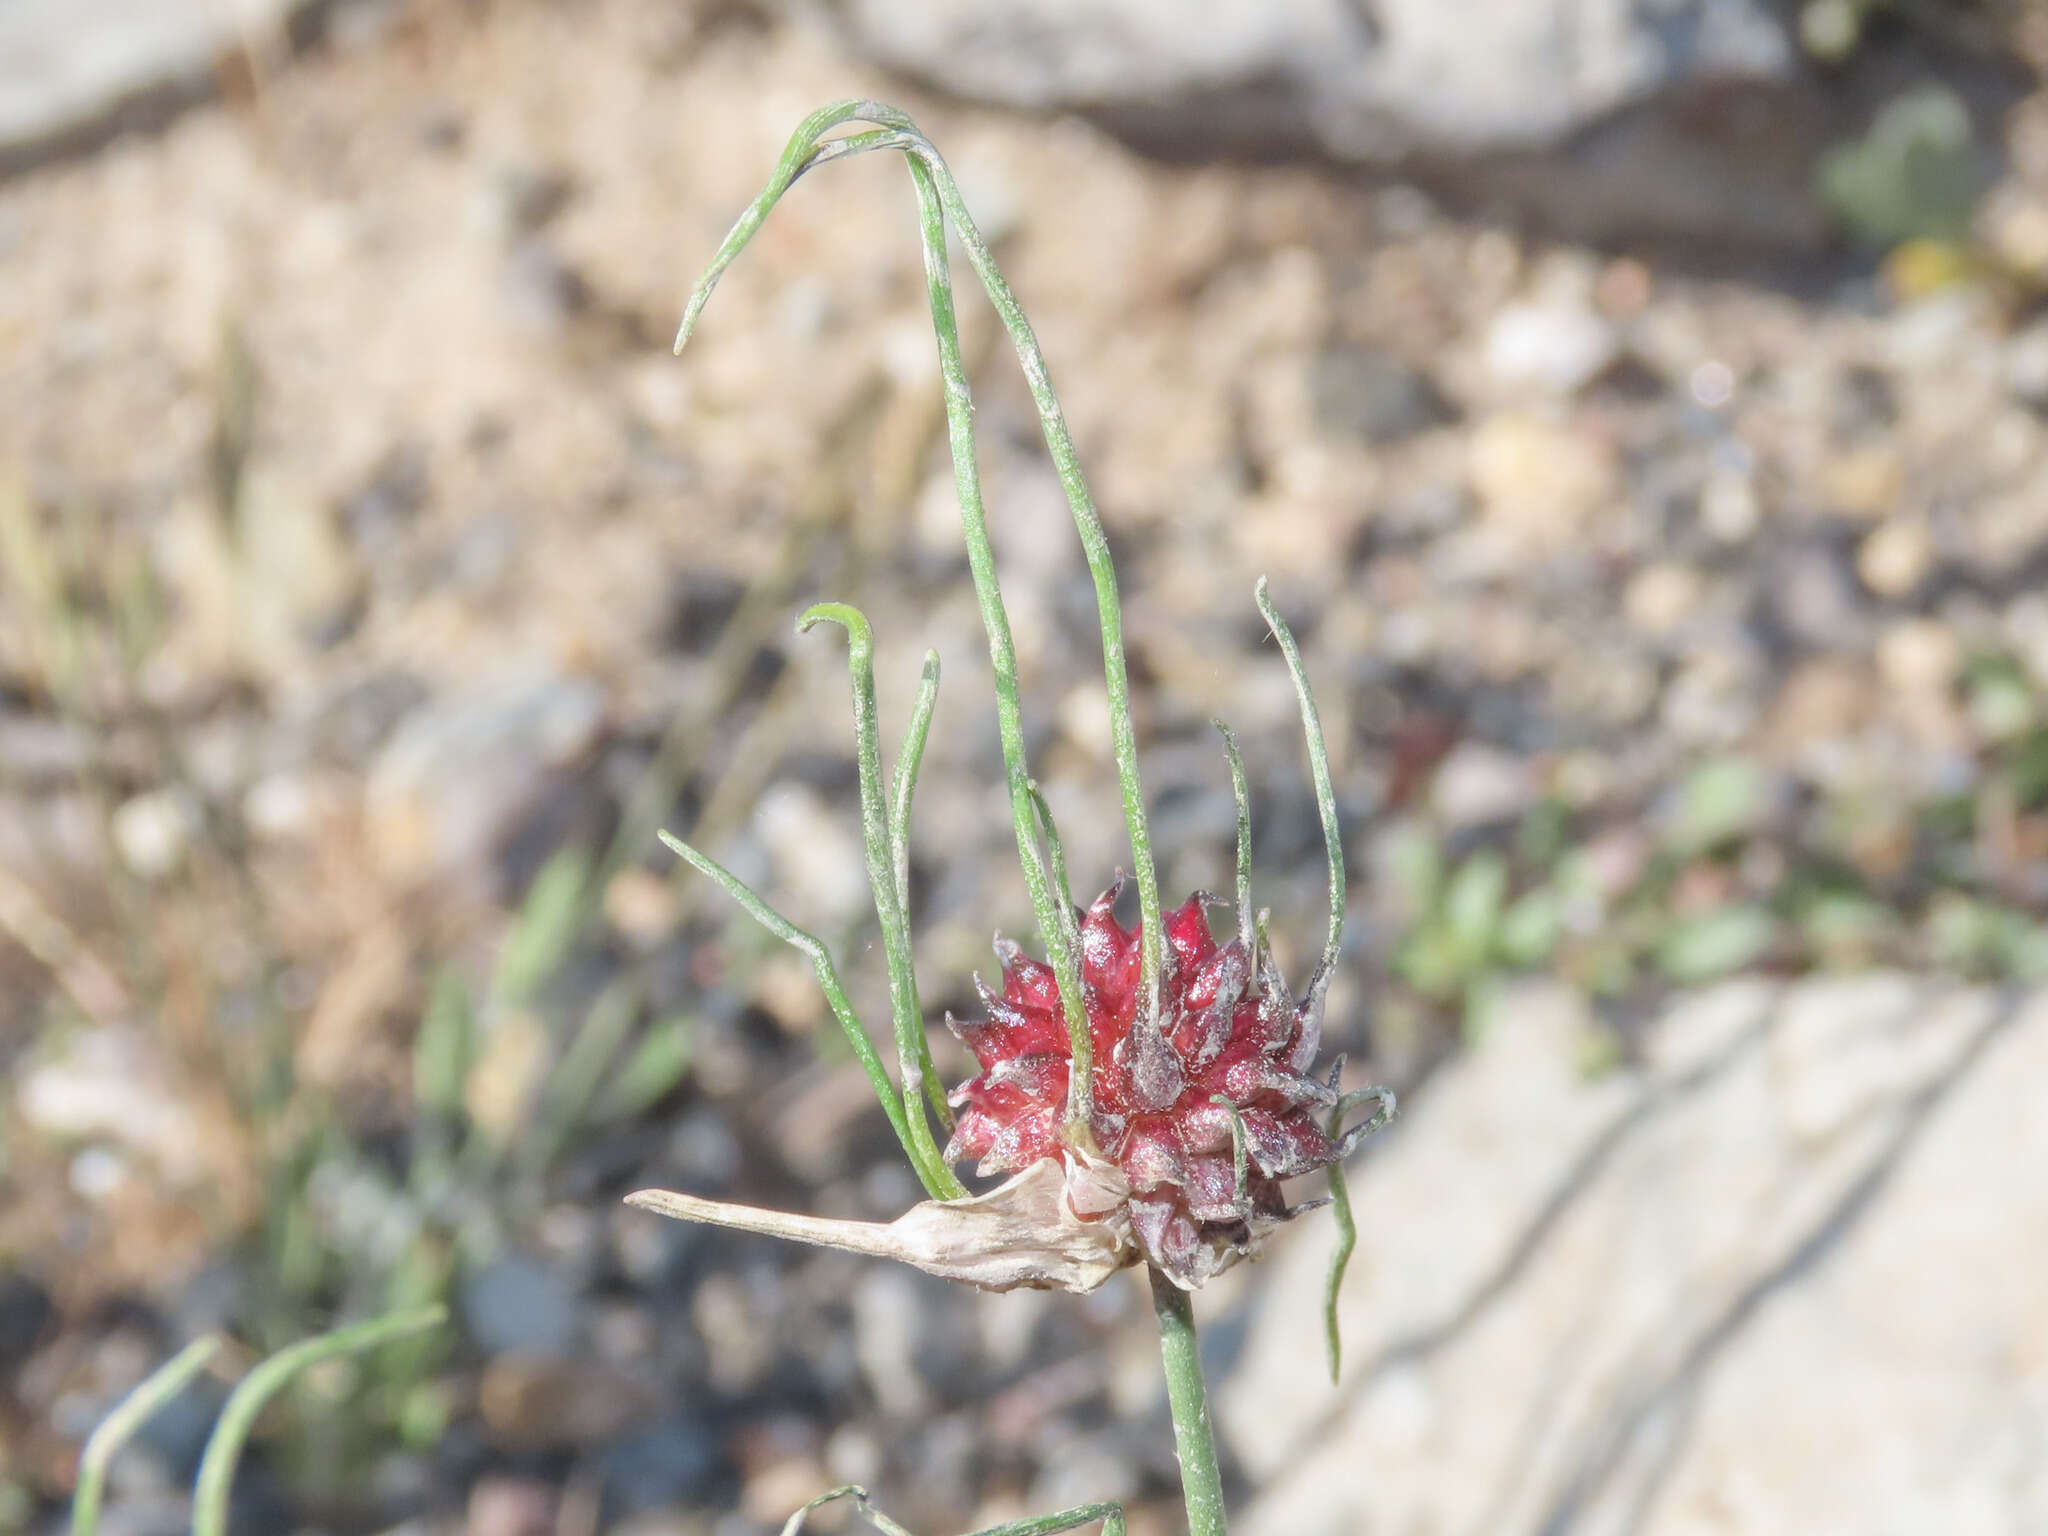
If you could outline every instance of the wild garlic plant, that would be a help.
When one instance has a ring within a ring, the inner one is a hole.
[[[1089,1292],[1132,1264],[1147,1269],[1192,1536],[1222,1536],[1226,1517],[1189,1293],[1256,1248],[1269,1230],[1312,1207],[1287,1205],[1282,1180],[1324,1169],[1340,1233],[1325,1311],[1331,1374],[1338,1364],[1335,1293],[1356,1237],[1341,1172],[1344,1156],[1394,1116],[1394,1094],[1378,1086],[1340,1093],[1341,1060],[1316,1075],[1323,1007],[1338,957],[1346,903],[1342,852],[1323,734],[1297,645],[1260,579],[1254,596],[1288,666],[1299,701],[1328,860],[1329,918],[1321,960],[1299,996],[1284,981],[1253,903],[1249,805],[1238,743],[1218,721],[1238,808],[1234,932],[1217,943],[1200,892],[1169,912],[1162,905],[1140,780],[1119,600],[1110,551],[1033,332],[939,153],[905,113],[872,100],[825,106],[799,125],[765,187],[737,221],[689,299],[675,345],[682,352],[717,281],[799,177],[832,161],[879,150],[904,154],[915,190],[963,533],[993,668],[997,715],[1018,854],[1045,959],[1000,939],[1001,990],[979,983],[985,1017],[948,1021],[982,1070],[947,1095],[928,1049],[909,938],[908,845],[911,805],[940,675],[930,654],[905,739],[885,784],[868,620],[846,603],[817,604],[798,620],[799,632],[830,622],[848,635],[863,841],[888,973],[897,1073],[893,1079],[849,1001],[827,950],[705,853],[664,832],[667,846],[730,893],[753,918],[806,955],[928,1198],[891,1224],[819,1219],[649,1189],[627,1199],[658,1213],[894,1259],[989,1291],[1031,1286]],[[1139,915],[1133,930],[1114,915],[1122,880],[1083,909],[1071,900],[1065,848],[1025,758],[1016,655],[987,528],[950,274],[949,228],[994,305],[1018,355],[1095,584],[1116,765]],[[1121,1534],[1121,1507],[1100,1503],[1002,1527],[988,1536],[1043,1536],[1094,1522]],[[903,1536],[859,1488],[829,1491],[790,1519],[788,1536],[818,1504],[848,1496],[878,1529]],[[1005,1182],[971,1196],[952,1167],[964,1161]]]

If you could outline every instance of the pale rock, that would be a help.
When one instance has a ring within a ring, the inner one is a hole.
[[[2048,405],[2048,319],[2033,323],[2018,332],[2005,344],[2004,371],[2007,387],[2015,396],[2033,406]]]
[[[776,1459],[748,1477],[740,1495],[739,1511],[759,1529],[775,1529],[831,1484],[823,1466],[807,1454]]]
[[[1071,690],[1063,696],[1059,705],[1058,716],[1064,738],[1098,761],[1109,762],[1113,749],[1112,719],[1107,696],[1100,682],[1090,681]]]
[[[1524,548],[1545,553],[1566,548],[1583,538],[1600,515],[1614,509],[1623,494],[1620,466],[1612,446],[1593,436],[1531,415],[1504,412],[1482,422],[1471,440],[1469,473],[1485,521]]]
[[[1637,1531],[1653,1536],[1712,1531],[2008,1532],[2048,1526],[2048,1477],[2017,1470],[2048,1435],[2048,1326],[2037,1278],[2048,1262],[2048,1121],[2035,1110],[2048,1086],[2048,1002],[1884,974],[1777,986],[1742,979],[1678,999],[1643,1031],[1641,1065],[1587,1078],[1567,1068],[1577,1006],[1546,986],[1513,994],[1500,1027],[1438,1076],[1351,1175],[1364,1240],[1342,1288],[1346,1378],[1334,1393],[1316,1378],[1313,1361],[1329,1237],[1300,1223],[1277,1240],[1252,1298],[1246,1342],[1216,1393],[1219,1428],[1257,1491],[1238,1520],[1245,1533]]]
[[[130,872],[143,879],[153,881],[169,876],[182,864],[197,826],[198,814],[188,795],[175,788],[162,788],[133,796],[117,807],[110,822],[114,846]]]
[[[852,1294],[853,1331],[862,1372],[882,1413],[903,1422],[913,1422],[929,1413],[932,1390],[915,1364],[921,1316],[929,1301],[929,1291],[916,1274],[894,1264],[878,1264],[866,1266]]]
[[[1831,744],[1861,731],[1876,712],[1879,702],[1869,670],[1861,663],[1843,659],[1817,658],[1802,662],[1786,680],[1774,704],[1765,745],[1789,758],[1800,759],[1818,744]]]
[[[243,816],[252,834],[270,841],[290,841],[308,837],[342,806],[345,793],[340,785],[316,773],[281,771],[260,777],[243,796]]]
[[[794,951],[769,954],[761,961],[753,979],[753,997],[784,1030],[793,1036],[807,1036],[825,1021],[826,1003],[815,973],[808,961]]]
[[[1928,369],[1959,360],[1967,349],[1983,346],[1996,309],[1990,292],[1978,284],[1952,284],[1899,308],[1886,323],[1883,338],[1886,360],[1900,370]]]
[[[1962,644],[1951,628],[1935,619],[1911,618],[1892,625],[1880,637],[1877,655],[1880,674],[1888,687],[1914,699],[1937,698],[1945,695],[1958,678],[1963,658]]]
[[[493,1474],[479,1478],[471,1489],[466,1512],[466,1536],[548,1536],[556,1530],[556,1510],[561,1497],[555,1487],[542,1479]]]
[[[1532,388],[1567,395],[1581,389],[1613,361],[1620,346],[1612,325],[1592,310],[1576,302],[1536,302],[1513,303],[1500,311],[1489,326],[1483,342],[1484,365],[1493,383],[1505,393]]]
[[[1762,522],[1762,510],[1752,478],[1748,474],[1718,469],[1710,475],[1701,492],[1699,510],[1700,522],[1714,538],[1725,544],[1742,544],[1754,535]]]
[[[193,1185],[205,1176],[205,1134],[200,1107],[175,1090],[168,1067],[155,1047],[141,1036],[113,1025],[67,1035],[60,1050],[18,1072],[14,1105],[23,1124],[45,1136],[70,1141],[95,1139],[107,1141],[149,1162],[174,1186]]]
[[[754,829],[773,862],[776,888],[790,894],[790,909],[842,922],[872,900],[856,816],[834,811],[815,791],[802,784],[784,781],[769,785],[762,793],[753,816]]]
[[[602,724],[603,698],[595,684],[533,668],[488,677],[425,701],[402,720],[370,766],[364,789],[366,828],[372,853],[387,876],[405,884],[460,868],[481,868],[559,773],[591,746]]]
[[[1534,797],[1535,783],[1530,764],[1518,756],[1482,742],[1469,740],[1458,745],[1436,770],[1431,789],[1431,805],[1447,826],[1453,830],[1513,819],[1524,811]]]
[[[638,949],[649,950],[658,947],[673,935],[681,919],[682,902],[673,879],[638,865],[628,865],[608,882],[603,899],[604,914],[612,926]]]
[[[1194,14],[1176,0],[1025,0],[994,8],[977,0],[835,0],[836,20],[871,61],[966,97],[1051,115],[1083,111],[1141,142],[1183,154],[1262,155],[1281,149],[1341,161],[1463,169],[1515,205],[1590,218],[1600,227],[1747,235],[1807,245],[1820,233],[1803,166],[1814,150],[1812,114],[1787,113],[1781,87],[1795,77],[1799,54],[1780,9],[1761,0],[1461,0],[1377,0],[1365,11],[1343,0],[1209,0]],[[1747,107],[1737,132],[1697,110],[1701,94],[1734,90]]]
[[[1887,441],[1873,441],[1845,451],[1820,467],[1818,485],[1831,510],[1849,516],[1874,520],[1890,512],[1903,492],[1905,472],[1899,451]]]
[[[1758,712],[1759,662],[1746,648],[1716,646],[1700,650],[1688,658],[1663,692],[1660,709],[1664,725],[1679,739],[1695,746],[1728,745],[1739,739],[1753,725]]]
[[[1647,566],[1632,578],[1624,594],[1624,610],[1630,622],[1641,632],[1654,636],[1667,634],[1687,619],[1697,607],[1702,591],[1702,581],[1691,567],[1675,561],[1664,561]]]
[[[45,145],[59,145],[149,98],[189,95],[205,89],[220,57],[245,48],[259,53],[279,39],[291,15],[306,8],[306,0],[240,0],[229,6],[203,0],[12,0],[0,10],[0,167],[30,162]]]
[[[1906,596],[1921,584],[1931,569],[1936,551],[1932,536],[1924,521],[1914,518],[1895,518],[1883,524],[1866,537],[1858,553],[1857,566],[1859,575],[1872,592],[1883,598],[1896,599]]]

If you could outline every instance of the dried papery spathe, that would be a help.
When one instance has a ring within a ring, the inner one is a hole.
[[[1128,1216],[1129,1187],[1117,1165],[1084,1152],[1067,1159],[1040,1159],[988,1193],[960,1201],[923,1201],[891,1223],[876,1223],[820,1218],[716,1201],[664,1190],[645,1190],[626,1196],[628,1203],[659,1214],[907,1263],[928,1273],[993,1292],[1024,1288],[1091,1292],[1142,1256]]]

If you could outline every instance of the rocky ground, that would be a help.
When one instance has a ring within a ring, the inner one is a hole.
[[[645,1182],[844,1214],[893,1215],[915,1193],[803,967],[657,849],[658,824],[687,832],[837,946],[868,1018],[884,1015],[861,868],[842,657],[788,625],[810,601],[843,597],[874,615],[885,735],[904,718],[927,646],[946,672],[918,807],[912,896],[927,1004],[966,1007],[993,928],[1030,931],[1001,789],[985,652],[960,550],[909,198],[896,166],[852,161],[800,184],[720,290],[683,361],[666,348],[687,284],[809,107],[851,93],[901,100],[945,149],[1039,330],[1117,552],[1164,882],[1228,888],[1232,809],[1213,714],[1243,737],[1273,928],[1305,960],[1321,927],[1320,847],[1287,677],[1249,601],[1262,572],[1300,632],[1329,726],[1358,916],[1335,998],[1332,1047],[1416,1094],[1414,1120],[1361,1181],[1371,1238],[1345,1394],[1326,1398],[1300,1294],[1327,1231],[1212,1295],[1237,1473],[1273,1530],[1329,1486],[1288,1469],[1388,1465],[1388,1509],[1459,1529],[1599,1529],[1634,1497],[1668,1530],[1858,1523],[1754,1461],[1761,1323],[1796,1333],[1808,1384],[1909,1394],[1914,1360],[1966,1350],[1948,1313],[1883,1358],[1798,1323],[1953,1236],[1974,1272],[2026,1256],[1938,1223],[1948,1081],[2040,1055],[2033,1012],[1979,1039],[1974,993],[1930,1010],[1928,1049],[1870,1069],[1844,994],[1783,979],[1876,964],[2017,984],[2048,971],[2048,421],[2048,96],[2023,96],[1970,153],[2001,165],[1968,230],[1910,238],[1881,263],[1846,248],[1703,253],[1583,243],[1381,175],[1142,159],[1095,126],[933,100],[857,61],[823,31],[737,6],[339,6],[309,51],[241,54],[212,106],[0,184],[0,1050],[8,1069],[0,1211],[0,1528],[37,1529],[60,1505],[83,1430],[178,1338],[223,1324],[268,1349],[345,1310],[445,1295],[462,1325],[437,1346],[308,1386],[246,1486],[252,1529],[739,1532],[768,1527],[828,1479],[872,1480],[920,1530],[1117,1494],[1163,1531],[1173,1471],[1135,1290],[1078,1302],[956,1296],[917,1277],[656,1224],[613,1203]],[[1122,857],[1089,586],[1020,381],[986,309],[962,303],[998,551],[1020,651],[1033,753],[1082,887],[1108,883]],[[1788,1202],[1754,1248],[1650,1249],[1583,1361],[1558,1363],[1601,1222],[1629,1234],[1739,1150],[1750,1188]],[[1787,1127],[1746,1099],[1710,1116],[1691,1012],[1654,1024],[1671,989],[1740,970],[1780,979],[1720,994],[1746,1074],[1798,1053]],[[195,1394],[122,1469],[131,1530],[171,1529],[212,1398]],[[2039,1318],[1985,1302],[1986,1363],[1938,1387],[1976,1414],[2040,1387]],[[1800,1245],[1871,1169],[1869,1204],[1902,1203],[1853,1243]],[[1503,1428],[1555,1375],[1572,1424]],[[1997,1106],[1986,1159],[2023,1168],[2025,1128]],[[1511,977],[1546,971],[1582,1004],[1517,1005]],[[1855,187],[1888,189],[1884,135],[1856,148]],[[1864,1446],[1931,1421],[1872,1409]],[[1935,1451],[1898,1470],[1902,1490],[1940,1481]],[[1539,1218],[1571,1243],[1501,1248]],[[1484,1197],[1427,1199],[1443,1166]],[[1828,1151],[1868,1091],[1885,1111]],[[1422,1306],[1477,1285],[1472,1319]],[[1991,1511],[2038,1510],[2039,1473]]]

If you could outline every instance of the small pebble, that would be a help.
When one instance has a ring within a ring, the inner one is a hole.
[[[603,904],[606,918],[619,933],[640,949],[654,949],[673,935],[681,917],[681,900],[673,880],[642,866],[630,865],[613,877],[606,888]]]
[[[1685,620],[1697,606],[1701,593],[1700,577],[1690,568],[1676,562],[1660,562],[1642,569],[1630,582],[1624,595],[1624,608],[1629,620],[1639,631],[1653,636],[1666,634]]]
[[[490,1262],[466,1278],[461,1291],[461,1315],[472,1341],[486,1354],[561,1355],[571,1351],[580,1330],[579,1304],[574,1290],[556,1269],[535,1259],[515,1254]]]
[[[1505,391],[1534,388],[1567,395],[1583,387],[1614,359],[1619,345],[1612,327],[1594,311],[1572,302],[1557,302],[1513,304],[1498,312],[1487,332],[1483,346],[1485,366],[1494,383]]]
[[[1881,675],[1888,686],[1912,697],[1941,696],[1954,684],[1962,663],[1962,646],[1952,630],[1937,620],[1911,617],[1888,628],[1880,638],[1877,655]]]
[[[1533,795],[1533,778],[1528,764],[1519,757],[1484,743],[1469,740],[1455,748],[1437,769],[1430,798],[1433,807],[1449,829],[1460,829],[1511,819],[1525,810]]]
[[[1921,584],[1931,569],[1935,552],[1932,537],[1924,523],[1916,519],[1897,519],[1889,521],[1866,537],[1858,553],[1857,570],[1865,585],[1879,597],[1895,599],[1905,597]]]
[[[161,789],[138,794],[119,805],[112,819],[112,837],[123,862],[133,874],[147,880],[159,880],[171,874],[183,861],[194,830],[194,812],[187,797],[175,789]]]
[[[1752,479],[1746,474],[1720,470],[1710,476],[1700,495],[1699,513],[1702,526],[1720,543],[1732,545],[1744,543],[1755,534],[1761,522],[1761,508]]]

